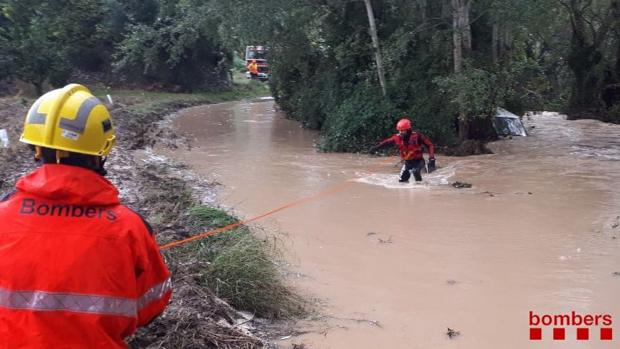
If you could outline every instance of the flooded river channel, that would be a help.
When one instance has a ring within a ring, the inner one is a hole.
[[[196,107],[184,110],[174,124],[192,139],[193,149],[175,151],[172,155],[190,164],[196,172],[223,185],[217,201],[243,218],[250,218],[303,198],[309,198],[269,216],[256,223],[281,234],[291,275],[288,279],[308,299],[317,299],[322,318],[298,325],[305,333],[279,341],[284,349],[295,343],[303,343],[310,348],[469,348],[473,349],[524,348],[617,348],[620,337],[620,275],[620,233],[620,126],[590,120],[566,121],[561,115],[549,113],[533,115],[525,120],[530,136],[503,140],[490,145],[496,154],[462,158],[437,156],[439,170],[425,177],[422,184],[399,184],[397,158],[350,154],[317,153],[314,146],[319,134],[284,118],[272,100],[238,102]],[[591,326],[589,340],[576,340],[576,326],[566,326],[565,340],[552,340],[552,326],[542,326],[542,341],[530,341],[530,310],[535,314],[611,314],[615,331],[613,341],[599,341],[600,325]],[[456,189],[450,184],[456,181],[471,183],[471,188]],[[452,339],[447,335],[448,327],[461,333]]]

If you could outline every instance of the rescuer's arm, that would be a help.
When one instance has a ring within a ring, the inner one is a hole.
[[[136,267],[138,306],[138,326],[145,326],[163,312],[169,301],[171,296],[172,290],[169,271],[165,264],[157,244],[152,234],[145,228],[138,238],[136,247],[138,254],[138,262]]]
[[[398,137],[398,135],[395,135],[385,139],[378,144],[374,146],[369,149],[369,152],[372,153],[387,147],[396,144],[395,137]]]
[[[434,150],[434,146],[428,137],[420,133],[420,138],[421,136],[422,141],[426,146],[428,148],[429,156],[428,167],[428,171],[429,173],[435,170],[436,167],[435,160]]]

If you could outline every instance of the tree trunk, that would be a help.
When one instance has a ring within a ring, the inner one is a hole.
[[[592,45],[588,45],[582,46],[578,44],[573,44],[568,59],[568,64],[575,76],[575,85],[570,100],[571,109],[578,110],[587,109],[597,104],[597,89],[600,78],[594,68],[602,60],[602,54]]]
[[[463,48],[465,56],[469,56],[471,52],[472,48],[472,42],[470,22],[470,14],[471,0],[460,0],[461,5],[459,9],[460,24],[460,28],[462,32],[463,44]]]
[[[42,96],[43,94],[43,81],[36,81],[32,82],[35,88],[35,89],[37,96]]]
[[[425,0],[420,0],[419,2],[418,0],[419,8],[423,9],[419,12],[421,13],[421,18],[423,23],[426,22],[427,16],[427,1]]]
[[[382,56],[381,55],[378,37],[376,28],[374,15],[372,7],[370,0],[364,0],[365,2],[370,28],[370,32],[374,49],[378,76],[383,95],[386,96],[385,76],[383,68]]]
[[[463,56],[462,33],[460,25],[461,21],[460,22],[459,4],[460,0],[452,0],[453,12],[453,53],[454,73],[460,73],[462,69],[463,63]]]
[[[492,61],[494,64],[498,64],[499,60],[499,25],[498,23],[494,23],[492,27],[492,42],[491,46],[492,50]]]
[[[507,37],[507,32],[504,28],[500,28],[498,33],[499,37],[498,48],[498,57],[502,58],[506,55]]]
[[[614,31],[616,34],[616,58],[614,76],[614,81],[620,81],[620,1],[616,0],[613,4],[614,14],[615,16]]]
[[[575,76],[575,83],[570,100],[570,105],[572,110],[586,109],[595,104],[596,94],[596,88],[599,78],[593,68],[601,61],[602,55],[593,41],[588,39],[588,35],[584,18],[578,14],[573,17],[573,35],[571,41],[570,51],[567,61],[569,67]]]
[[[620,15],[620,0],[611,0],[605,16],[599,16],[599,22],[592,24],[593,18],[586,18],[587,14],[580,1],[563,2],[569,13],[572,27],[572,34],[570,50],[567,61],[569,67],[575,76],[575,80],[569,102],[569,108],[574,112],[585,111],[599,108],[602,104],[601,95],[603,84],[603,69],[598,69],[603,59],[602,48],[610,30],[616,23],[617,19]]]
[[[615,70],[615,74],[614,78],[618,81],[620,81],[620,39],[616,44],[616,59]]]
[[[469,11],[471,3],[471,0],[452,0],[453,28],[453,50],[454,72],[457,74],[461,72],[463,67],[463,56],[470,53],[472,45],[471,38],[471,31],[469,21]],[[463,141],[469,138],[469,117],[460,105],[459,110],[458,123],[459,139]]]

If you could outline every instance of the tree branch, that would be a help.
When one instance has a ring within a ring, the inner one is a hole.
[[[614,21],[618,15],[618,10],[617,8],[620,4],[617,3],[617,0],[612,0],[609,5],[608,9],[607,14],[601,24],[598,31],[593,34],[594,36],[593,41],[597,48],[606,37],[612,25],[616,21]]]

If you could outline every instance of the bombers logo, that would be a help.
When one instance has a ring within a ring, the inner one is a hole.
[[[596,340],[594,339],[609,341],[613,340],[613,328],[611,327],[613,323],[612,315],[608,314],[588,314],[584,315],[578,314],[574,311],[569,314],[557,314],[553,315],[547,314],[537,314],[530,310],[529,315],[529,330],[530,340],[543,340],[543,327],[552,327],[552,336],[553,340],[563,340],[567,339],[566,326],[574,326],[574,337],[568,339],[585,340]],[[594,334],[598,331],[598,335]],[[591,335],[590,330],[593,330]]]
[[[116,213],[112,210],[99,207],[78,205],[62,204],[52,204],[38,203],[33,199],[24,198],[22,202],[19,213],[25,215],[52,216],[60,217],[89,218],[106,219],[110,221],[115,221],[117,217]]]

